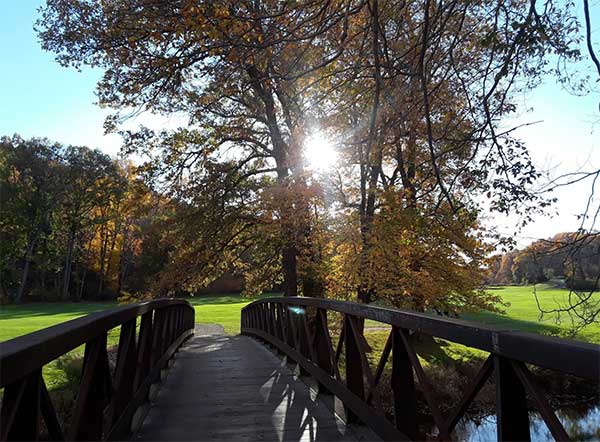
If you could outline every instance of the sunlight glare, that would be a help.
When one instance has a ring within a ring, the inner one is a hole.
[[[337,152],[331,141],[321,132],[315,132],[305,140],[304,147],[304,156],[311,169],[318,171],[324,171],[333,168],[337,162],[338,158]]]

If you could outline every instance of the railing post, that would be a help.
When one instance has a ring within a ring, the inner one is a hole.
[[[136,392],[149,372],[151,367],[151,356],[153,331],[152,316],[153,312],[151,311],[142,315],[137,348],[137,368],[134,383],[134,390]]]
[[[40,412],[41,388],[41,370],[37,370],[26,377],[11,384],[5,388],[0,419],[0,440],[38,440],[39,434],[41,413]]]
[[[517,375],[512,367],[510,360],[494,354],[494,361],[496,388],[497,435],[498,441],[530,441],[529,422],[525,390]]]
[[[157,363],[161,356],[162,350],[162,343],[164,332],[165,321],[165,317],[163,309],[158,309],[154,311],[153,326],[152,330],[153,334],[151,355],[151,368]]]
[[[103,411],[109,400],[111,386],[110,381],[110,374],[106,349],[107,337],[104,333],[86,344],[82,378],[70,428],[69,440],[101,440],[103,433]]]
[[[275,317],[275,324],[276,336],[280,341],[284,341],[284,334],[283,321],[282,306],[280,303],[276,303],[274,307],[275,307],[276,316]]]
[[[159,356],[158,354],[158,359],[160,359],[170,345],[170,333],[171,315],[170,308],[166,307],[161,309],[163,313],[163,321],[162,334]]]
[[[393,325],[392,330],[392,369],[391,386],[393,391],[394,401],[394,407],[396,428],[414,440],[418,440],[419,436],[417,422],[417,405],[414,378],[414,374],[410,359],[401,335],[403,330]]]
[[[122,325],[118,348],[117,363],[116,365],[112,399],[109,409],[108,422],[109,428],[115,424],[132,398],[134,393],[134,383],[136,371],[136,320],[134,319]]]
[[[264,306],[261,304],[257,305],[259,323],[258,327],[261,331],[265,331],[264,309]]]
[[[345,328],[345,352],[346,384],[348,389],[354,394],[364,401],[365,397],[364,375],[361,358],[359,338],[354,335],[353,330],[354,328],[351,323],[354,319],[349,314],[344,314]],[[359,417],[349,409],[346,409],[348,422],[353,423],[359,421]]]
[[[274,323],[272,313],[272,307],[269,303],[265,303],[266,321],[267,324],[266,331],[269,335],[274,335]]]
[[[315,338],[314,342],[316,357],[316,361],[319,367],[329,375],[334,376],[333,361],[333,353],[329,333],[327,321],[327,314],[326,310],[318,308],[316,313],[315,322]],[[319,382],[319,392],[328,393],[330,392]]]

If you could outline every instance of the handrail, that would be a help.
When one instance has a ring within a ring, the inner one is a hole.
[[[160,371],[183,342],[194,333],[194,309],[186,300],[160,299],[114,308],[75,319],[0,343],[0,387],[5,388],[1,411],[0,440],[37,440],[40,435],[40,424],[43,417],[50,440],[111,440],[124,438],[129,434],[134,413],[139,405],[145,401],[151,384],[160,378]],[[83,344],[85,349],[81,380],[67,435],[61,426],[42,376],[43,366]],[[107,350],[107,331],[121,325],[116,366],[112,375]],[[137,317],[141,317],[138,334]]]
[[[316,378],[321,388],[339,397],[345,405],[349,421],[361,420],[385,440],[413,440],[421,438],[416,423],[415,375],[427,402],[441,439],[448,439],[470,404],[490,376],[495,375],[498,440],[530,440],[526,395],[530,397],[556,440],[568,440],[569,437],[525,364],[529,364],[570,374],[596,382],[600,382],[600,346],[592,344],[489,326],[461,320],[435,317],[423,314],[344,301],[298,297],[264,299],[253,302],[242,309],[241,332],[261,339],[272,345],[298,363],[302,370]],[[432,395],[432,390],[409,338],[410,331],[433,336],[489,352],[489,356],[454,410],[447,416],[443,416]],[[374,374],[367,361],[362,322],[365,318],[391,325],[391,331]],[[392,388],[394,395],[395,423],[388,420],[378,399],[378,386],[390,353],[392,360]],[[328,311],[343,314],[343,324],[337,348],[333,348],[327,320]],[[345,349],[345,381],[340,374],[338,362]]]

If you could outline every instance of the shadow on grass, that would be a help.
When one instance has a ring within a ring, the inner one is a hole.
[[[511,330],[529,332],[546,335],[561,336],[561,329],[558,325],[540,322],[538,321],[529,321],[512,318],[508,316],[495,313],[482,311],[476,314],[470,314],[462,315],[460,319],[483,324],[502,328],[507,330]]]

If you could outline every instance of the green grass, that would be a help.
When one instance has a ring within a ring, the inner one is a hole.
[[[118,306],[116,302],[98,303],[82,302],[78,303],[35,303],[0,306],[0,342],[91,313]],[[532,332],[556,335],[565,335],[568,331],[570,323],[566,319],[558,325],[554,316],[548,316],[540,320],[539,312],[534,299],[532,286],[510,286],[491,289],[496,294],[501,295],[504,300],[510,303],[505,314],[482,312],[463,315],[463,319],[476,321],[488,324]],[[253,300],[241,297],[238,293],[225,295],[206,295],[187,298],[196,310],[196,322],[221,324],[228,334],[239,334],[241,308]],[[541,302],[544,307],[550,307],[564,302],[568,294],[567,290],[538,285],[537,290]],[[589,325],[576,337],[591,342],[600,342],[600,323]],[[367,327],[382,325],[372,321],[367,321]],[[264,297],[277,295],[268,294]]]
[[[69,303],[55,302],[57,303],[28,303],[17,305],[10,305],[0,306],[0,342],[89,314],[118,306],[116,302],[95,303],[91,302]],[[196,314],[196,323],[214,323],[223,325],[226,333],[233,334],[239,333],[240,327],[241,309],[255,299],[244,298],[237,294],[228,294],[226,295],[208,295],[186,298],[194,307]],[[260,298],[275,296],[279,294],[265,294]],[[113,337],[115,333],[111,333],[108,340]]]
[[[256,299],[254,298],[246,298],[242,297],[238,294],[232,294],[228,295],[205,295],[186,299],[193,305],[196,313],[196,323],[212,323],[222,325],[226,333],[231,334],[238,334],[240,330],[241,309],[248,304]],[[280,294],[265,294],[258,298],[259,299],[267,297],[280,296]]]
[[[540,313],[535,300],[533,286],[507,286],[489,289],[501,296],[509,304],[504,314],[488,312],[481,312],[462,315],[461,319],[478,322],[505,328],[542,334],[565,337],[596,343],[600,343],[600,323],[588,325],[575,336],[570,336],[570,322],[566,315],[561,323],[557,323],[556,316],[550,315],[540,318]],[[453,362],[466,363],[475,358],[481,359],[486,353],[455,343],[436,339],[437,345],[425,344],[416,345],[422,365]],[[376,364],[387,339],[388,331],[378,331],[375,327],[381,327],[386,325],[368,319],[365,323],[367,339],[373,350],[369,357],[371,363]],[[558,289],[538,284],[535,288],[542,307],[547,309],[559,305],[565,305],[570,291],[563,289]]]
[[[0,342],[4,341],[89,314],[118,306],[117,302],[94,303],[90,302],[70,303],[30,303],[0,306]],[[196,323],[214,323],[222,325],[226,333],[233,334],[239,333],[240,327],[241,308],[251,302],[253,299],[241,297],[238,293],[229,295],[210,295],[187,298],[194,307],[196,314]],[[72,359],[82,355],[84,347],[80,346],[72,351],[60,360],[47,364],[43,370],[45,380],[49,389],[60,389],[69,383],[64,367],[75,363]],[[119,328],[110,331],[108,337],[109,346],[118,344]],[[264,297],[275,296],[267,293]]]
[[[118,303],[94,303],[83,302],[79,303],[33,303],[0,307],[0,342],[91,313],[115,307]],[[547,334],[564,336],[568,333],[569,323],[556,324],[554,316],[541,319],[533,296],[533,287],[504,287],[492,289],[510,304],[505,314],[482,312],[464,315],[463,319],[471,320],[508,328]],[[233,334],[239,333],[241,309],[253,299],[243,298],[237,293],[227,295],[204,295],[188,299],[196,310],[196,323],[214,323],[222,325],[226,333]],[[426,363],[449,359],[458,360],[467,360],[475,355],[473,350],[457,344],[445,343],[439,348],[422,348],[420,352]],[[548,307],[564,301],[568,294],[567,290],[555,289],[538,285],[537,290],[543,306]],[[66,382],[62,368],[55,363],[50,363],[43,369],[49,388],[62,385]],[[592,324],[579,333],[576,338],[592,342],[600,342],[600,324]],[[383,331],[371,331],[369,341],[373,340],[372,346],[376,351],[383,347],[387,334]],[[109,344],[116,344],[118,340],[118,328],[109,333]],[[377,322],[367,321],[366,326],[382,326]],[[73,352],[81,355],[83,346]],[[276,295],[269,294],[264,297]]]
[[[535,301],[533,286],[507,286],[489,289],[499,295],[511,305],[506,308],[506,314],[485,312],[463,315],[462,319],[478,321],[487,324],[530,332],[567,337],[569,334],[571,323],[568,317],[564,315],[561,322],[557,324],[556,315],[547,315],[541,318],[540,313]],[[544,285],[537,285],[535,288],[542,308],[547,309],[554,308],[560,305],[567,305],[568,290],[555,288]],[[596,343],[600,343],[600,323],[596,322],[587,326],[574,337],[578,339]],[[600,293],[595,293],[596,299],[600,299]]]
[[[63,322],[92,313],[108,309],[119,305],[115,302],[95,303],[84,302],[76,303],[66,303],[58,302],[56,303],[29,303],[17,305],[8,305],[0,306],[0,342]]]
[[[540,312],[535,301],[533,286],[502,286],[488,289],[493,293],[501,296],[503,300],[510,304],[505,309],[505,313],[496,313],[484,311],[460,315],[460,319],[468,320],[510,329],[577,339],[600,344],[600,322],[588,325],[575,335],[571,336],[571,322],[567,315],[563,315],[559,323],[555,315],[545,315],[540,318]],[[568,290],[555,288],[544,285],[537,285],[535,289],[542,308],[549,309],[562,305],[567,305]],[[375,321],[367,320],[364,325],[368,328],[375,328],[384,325]],[[595,293],[595,299],[600,299],[600,293]]]
[[[92,313],[118,306],[117,302],[95,302],[66,303],[58,302],[56,303],[29,303],[17,305],[5,305],[0,307],[0,342],[4,341]],[[73,350],[57,361],[52,362],[43,367],[43,373],[47,386],[50,390],[59,389],[67,385],[69,380],[65,373],[65,366],[76,364],[75,360],[83,354],[84,346],[82,345]],[[109,331],[108,340],[109,346],[118,344],[119,328]]]

